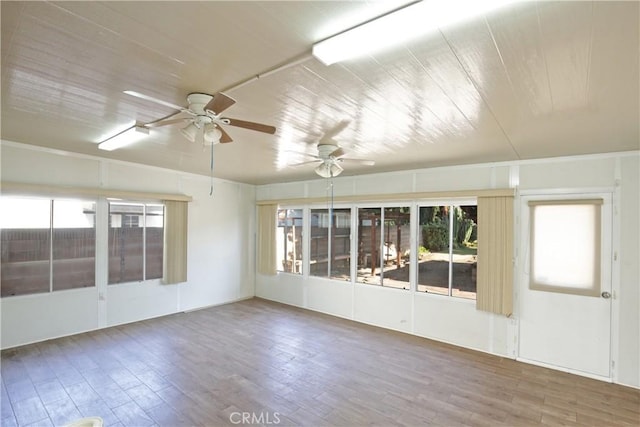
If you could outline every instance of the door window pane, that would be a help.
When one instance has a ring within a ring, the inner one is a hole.
[[[46,292],[50,292],[50,251],[51,201],[47,199],[37,199],[6,197],[0,197],[1,255],[1,297]]]
[[[600,244],[602,199],[595,200],[579,200],[530,202],[531,210],[531,289],[571,293],[592,296],[600,296]]]
[[[95,202],[90,202],[71,200],[53,200],[53,233],[52,282],[53,290],[60,290],[95,286]]]

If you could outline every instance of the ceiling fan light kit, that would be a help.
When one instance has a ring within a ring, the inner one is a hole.
[[[193,143],[196,139],[197,134],[199,129],[198,128],[194,123],[190,123],[185,127],[181,129],[180,130],[181,134],[188,140]]]
[[[333,161],[325,161],[315,168],[315,173],[324,178],[330,178],[338,176],[343,170],[343,168]]]
[[[222,136],[222,132],[220,130],[217,126],[212,124],[207,124],[209,125],[205,125],[204,134],[204,141],[205,145],[211,145],[219,143]]]
[[[140,140],[148,136],[149,134],[149,128],[137,123],[136,124],[113,136],[106,139],[98,144],[99,149],[107,151],[112,151],[124,147]]]

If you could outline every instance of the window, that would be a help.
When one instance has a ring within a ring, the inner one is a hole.
[[[310,216],[310,276],[327,277],[340,280],[350,280],[351,209],[312,209]]]
[[[302,256],[303,220],[303,209],[279,209],[277,213],[276,247],[277,269],[279,271],[298,274],[302,274]]]
[[[477,206],[473,205],[437,205],[419,207],[418,256],[418,272],[417,291],[424,292],[474,299],[476,295],[477,250]]]
[[[53,200],[52,282],[53,290],[58,290],[94,286],[95,282],[95,248],[96,244],[95,219],[95,202],[82,202],[70,200]]]
[[[358,208],[358,247],[357,282],[364,283],[381,285],[381,277],[379,273],[380,262],[381,208]]]
[[[0,220],[2,253],[1,260],[1,297],[56,291],[60,290],[95,286],[95,202],[75,200],[56,200],[37,198],[3,197],[0,200],[0,209],[2,213]]]
[[[164,239],[164,205],[120,202],[109,202],[108,284],[113,284],[162,278]]]
[[[457,203],[421,204],[400,203],[388,206],[359,206],[331,208],[277,208],[277,226],[268,228],[275,231],[278,271],[312,276],[408,290],[414,285],[417,291],[475,300],[477,292],[478,262],[478,200],[474,197],[465,200],[457,199]],[[495,258],[493,251],[485,251],[487,255],[485,265]],[[304,236],[304,227],[308,227],[308,236]],[[351,274],[353,268],[356,276]]]
[[[379,208],[358,208],[358,258],[357,281],[363,283],[394,287],[404,289],[410,289],[409,265],[408,260],[410,245],[410,207],[397,207]]]
[[[529,202],[531,219],[531,264],[530,289],[542,290],[592,296],[600,296],[600,260],[601,210],[602,200],[536,201]]]
[[[145,213],[145,279],[151,279],[162,278],[163,274],[164,229],[164,207],[161,205],[147,205]]]

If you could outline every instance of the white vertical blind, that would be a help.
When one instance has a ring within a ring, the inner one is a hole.
[[[257,238],[257,258],[258,274],[274,275],[277,273],[276,264],[276,225],[277,205],[272,204],[268,205],[258,205]]]
[[[165,200],[165,231],[163,274],[163,283],[168,284],[175,284],[187,281],[187,243],[188,221],[188,203],[184,201]]]
[[[478,197],[478,246],[477,289],[476,305],[477,309],[508,316],[512,314],[513,308],[513,197]]]

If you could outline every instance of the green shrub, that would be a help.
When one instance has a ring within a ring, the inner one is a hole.
[[[422,229],[424,246],[430,251],[435,252],[448,248],[449,239],[448,238],[448,225],[437,219],[434,222],[424,225]]]

